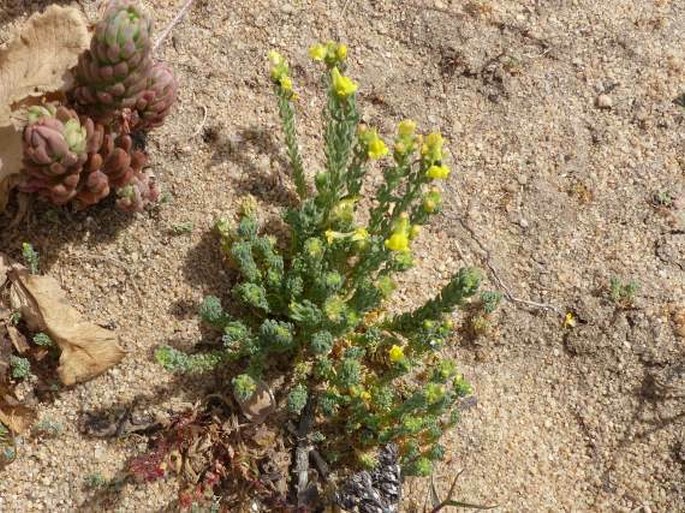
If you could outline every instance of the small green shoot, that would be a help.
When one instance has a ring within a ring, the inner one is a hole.
[[[62,433],[64,429],[62,424],[46,417],[36,424],[33,429],[34,433],[41,435],[48,438],[56,438]]]
[[[612,277],[610,280],[609,291],[610,299],[619,306],[624,307],[628,307],[632,305],[634,301],[635,295],[639,289],[639,285],[634,281],[632,280],[625,282],[616,277]]]
[[[35,334],[33,338],[33,342],[37,345],[41,347],[54,347],[55,345],[54,341],[46,333],[40,332]]]
[[[661,190],[653,193],[652,198],[652,202],[653,206],[657,207],[672,208],[674,205],[675,199],[671,192],[667,190]]]
[[[22,245],[22,254],[25,264],[29,270],[30,273],[35,275],[39,273],[40,265],[40,258],[38,254],[30,243],[24,242]]]
[[[105,487],[107,480],[101,473],[97,472],[87,475],[84,479],[84,484],[86,488],[91,489],[96,489]]]
[[[11,324],[15,326],[18,325],[22,318],[22,315],[20,311],[16,310],[15,309],[10,315],[9,319]]]
[[[193,233],[192,232],[194,228],[194,223],[190,221],[185,222],[172,225],[170,230],[173,236],[174,235],[176,236]]]
[[[14,355],[11,355],[9,359],[10,366],[11,370],[11,377],[14,379],[25,379],[29,377],[31,373],[30,364],[29,360],[25,358]]]

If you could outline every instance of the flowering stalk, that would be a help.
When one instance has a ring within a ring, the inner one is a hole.
[[[320,204],[323,209],[325,219],[335,205],[345,193],[344,187],[348,181],[348,165],[352,153],[359,116],[354,95],[356,90],[356,84],[346,77],[342,76],[337,68],[333,68],[330,79],[327,108],[325,115],[326,128],[324,137],[327,162],[327,176],[320,191]]]
[[[297,192],[302,200],[308,196],[303,164],[298,145],[295,122],[295,114],[292,101],[295,97],[292,80],[289,73],[289,67],[286,60],[277,52],[271,51],[268,55],[272,65],[271,77],[275,87],[278,103],[279,116],[281,121],[285,140],[287,153],[292,167],[293,177]]]

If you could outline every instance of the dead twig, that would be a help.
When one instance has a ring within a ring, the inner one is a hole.
[[[202,105],[201,107],[203,111],[203,118],[197,128],[191,136],[191,139],[199,135],[204,127],[208,117],[208,110],[206,106]]]
[[[494,280],[503,293],[506,299],[512,303],[533,309],[553,312],[563,318],[565,314],[561,309],[551,304],[538,302],[527,299],[516,297],[511,290],[499,275],[498,271],[492,264],[490,251],[485,247],[471,227],[462,219],[457,217],[456,220],[468,233],[484,255],[481,259],[490,272]]]
[[[350,2],[350,0],[346,0],[343,6],[340,14],[340,18],[344,18],[345,14]]]
[[[176,15],[171,21],[165,28],[159,36],[155,42],[152,50],[155,54],[161,44],[171,31],[175,25],[177,25],[182,19],[193,2],[193,0],[186,0],[184,4]]]
[[[486,256],[483,260],[485,264],[488,268],[497,284],[501,288],[506,299],[513,303],[540,310],[551,311],[564,318],[564,313],[557,307],[551,304],[536,302],[531,300],[516,297],[499,275],[498,271],[494,267],[491,262],[490,253],[484,246],[477,237],[474,231],[462,220],[458,221],[466,231],[467,230],[473,239]]]

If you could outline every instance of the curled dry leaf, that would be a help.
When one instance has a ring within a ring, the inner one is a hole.
[[[12,353],[12,343],[7,330],[10,326],[9,317],[9,310],[3,309],[0,313],[0,423],[4,424],[13,434],[20,434],[30,428],[36,418],[36,413],[34,409],[22,404],[17,398],[14,393],[10,381],[10,362],[9,357]],[[0,459],[0,469],[3,463]]]
[[[85,320],[81,314],[69,304],[65,294],[55,279],[47,276],[30,275],[26,269],[16,266],[8,273],[11,281],[10,298],[12,308],[19,311],[30,330],[38,332],[44,332],[59,345],[61,352],[58,370],[59,377],[65,385],[70,385],[90,379],[102,373],[120,361],[125,353],[120,346],[116,335],[111,331]]]
[[[17,130],[12,126],[0,127],[0,158],[0,212],[5,210],[10,189],[16,185],[18,174],[22,167],[22,147],[21,132]]]
[[[260,380],[257,385],[257,389],[249,399],[243,401],[235,394],[235,398],[239,405],[244,415],[252,422],[256,424],[262,423],[269,415],[275,411],[276,407],[276,402],[272,392],[268,385]]]
[[[51,5],[42,13],[31,16],[6,47],[0,50],[0,142],[0,211],[5,209],[9,189],[15,184],[12,176],[20,171],[22,154],[21,141],[21,129],[23,125],[20,114],[13,111],[15,106],[25,104],[27,99],[65,90],[71,85],[72,79],[69,70],[77,63],[79,54],[89,47],[90,37],[86,21],[80,12],[74,8]]]

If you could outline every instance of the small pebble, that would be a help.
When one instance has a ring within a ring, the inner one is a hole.
[[[612,98],[608,95],[604,94],[599,94],[601,95],[598,95],[595,102],[597,107],[601,109],[608,109],[612,108],[613,102]]]
[[[292,14],[294,11],[294,9],[292,5],[288,4],[283,4],[280,9],[282,13],[287,14]]]

